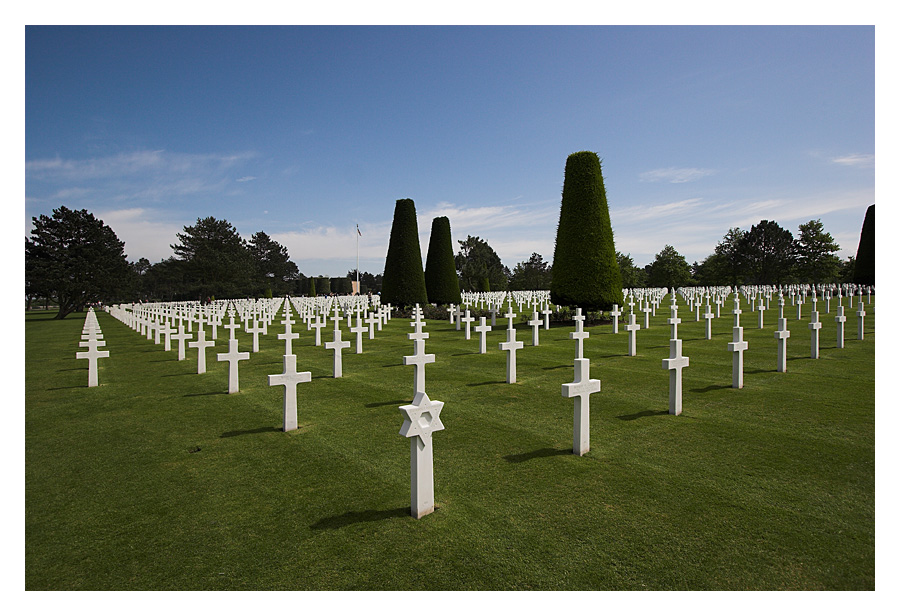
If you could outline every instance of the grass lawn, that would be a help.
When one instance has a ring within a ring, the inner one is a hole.
[[[331,379],[332,352],[313,345],[313,333],[295,325],[297,368],[312,371],[313,381],[298,386],[298,431],[281,432],[283,387],[268,387],[266,375],[283,371],[280,314],[251,359],[240,363],[240,393],[227,395],[227,363],[215,361],[215,353],[227,351],[227,329],[207,355],[208,373],[196,375],[196,349],[183,361],[104,313],[97,314],[111,357],[99,361],[99,387],[87,388],[87,361],[75,359],[84,312],[55,322],[52,313],[26,314],[25,321],[25,586],[27,590],[113,589],[236,590],[284,589],[609,590],[875,589],[875,305],[867,305],[865,341],[856,341],[856,314],[848,311],[846,348],[836,349],[834,301],[831,315],[821,312],[821,359],[811,361],[808,304],[800,322],[789,305],[788,373],[776,373],[775,305],[759,331],[747,305],[742,318],[747,350],[743,390],[731,389],[731,314],[713,321],[713,340],[704,340],[704,324],[681,305],[679,333],[691,365],[684,370],[683,415],[668,416],[668,375],[660,360],[668,356],[667,307],[638,336],[638,356],[628,358],[626,332],[613,335],[611,325],[590,326],[584,352],[603,390],[591,397],[591,451],[582,458],[571,454],[573,402],[561,396],[561,384],[572,381],[575,348],[570,325],[542,330],[539,347],[531,347],[531,328],[519,323],[518,383],[505,384],[504,319],[488,336],[488,354],[479,355],[477,333],[468,341],[446,321],[428,321],[426,350],[438,359],[426,368],[427,393],[445,404],[441,417],[446,429],[434,435],[435,512],[418,521],[409,516],[409,442],[399,435],[403,405],[413,398],[413,368],[401,364],[413,352],[408,319],[395,318],[356,356],[353,346],[343,356],[343,379]],[[251,350],[250,336],[239,333],[241,351]]]

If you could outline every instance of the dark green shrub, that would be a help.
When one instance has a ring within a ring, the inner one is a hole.
[[[424,275],[428,301],[436,305],[453,304],[460,305],[461,297],[453,250],[450,223],[448,217],[437,217],[433,219]]]
[[[584,151],[571,154],[566,163],[561,208],[552,268],[551,301],[562,306],[578,306],[585,310],[610,310],[614,304],[623,305],[621,275],[618,265],[600,161],[596,153]]]
[[[421,253],[418,236],[417,221],[414,202],[410,199],[399,199],[396,203],[388,250],[386,258],[381,293],[381,301],[385,304],[389,303],[393,306],[402,306],[428,303]]]

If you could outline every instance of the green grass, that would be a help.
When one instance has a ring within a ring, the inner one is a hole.
[[[684,370],[684,413],[668,416],[668,376],[660,362],[668,353],[667,309],[660,311],[649,330],[638,332],[638,357],[626,357],[626,332],[612,335],[610,325],[591,327],[584,351],[603,390],[591,397],[591,450],[584,458],[572,455],[572,401],[561,397],[561,384],[572,380],[575,345],[568,325],[541,332],[540,347],[531,347],[530,327],[519,325],[518,384],[505,384],[504,320],[489,334],[487,355],[478,355],[477,333],[468,341],[446,321],[429,321],[426,351],[438,359],[425,370],[428,395],[445,403],[441,418],[447,429],[434,434],[435,512],[418,521],[409,516],[409,444],[398,434],[403,418],[398,406],[412,400],[413,370],[401,358],[412,353],[409,319],[394,318],[359,355],[345,351],[342,379],[331,379],[331,352],[314,346],[305,327],[294,345],[299,370],[311,370],[313,381],[298,386],[300,430],[281,433],[283,387],[268,387],[266,375],[282,372],[280,325],[271,326],[258,354],[240,364],[241,393],[227,395],[227,366],[213,355],[226,350],[226,329],[208,355],[208,374],[196,375],[196,350],[183,362],[103,312],[98,315],[111,358],[100,360],[99,387],[87,388],[87,361],[75,360],[84,313],[56,322],[49,313],[26,315],[26,590],[42,589],[420,589],[495,590],[662,589],[874,589],[874,515],[875,307],[869,305],[865,341],[856,341],[856,313],[848,313],[846,349],[836,350],[833,316],[822,313],[821,359],[809,360],[808,309],[801,323],[790,318],[788,373],[775,373],[774,307],[761,331],[747,309],[744,389],[731,389],[731,315],[715,320],[713,341],[703,339],[704,324],[682,307],[679,331],[690,366]],[[250,350],[250,337],[241,333],[241,350]]]

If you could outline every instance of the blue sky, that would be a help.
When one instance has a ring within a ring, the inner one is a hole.
[[[796,235],[799,224],[819,217],[841,246],[840,257],[855,255],[866,207],[875,201],[875,28],[871,26],[781,27],[777,26],[385,27],[28,27],[25,37],[25,233],[31,230],[31,218],[63,205],[96,213],[125,241],[128,258],[165,259],[182,228],[207,215],[229,220],[246,239],[261,229],[286,246],[303,274],[338,276],[355,267],[357,223],[362,271],[382,272],[396,199],[415,200],[423,255],[434,216],[448,215],[455,240],[474,234],[488,240],[509,268],[536,252],[552,259],[566,156],[587,149],[600,155],[617,248],[644,266],[668,243],[692,261],[704,259],[730,227],[748,228],[763,219],[775,220]]]

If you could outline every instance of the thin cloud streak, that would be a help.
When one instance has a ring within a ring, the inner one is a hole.
[[[682,183],[693,182],[717,173],[713,169],[693,168],[686,168],[670,167],[657,169],[641,173],[639,177],[641,182],[655,182]]]

